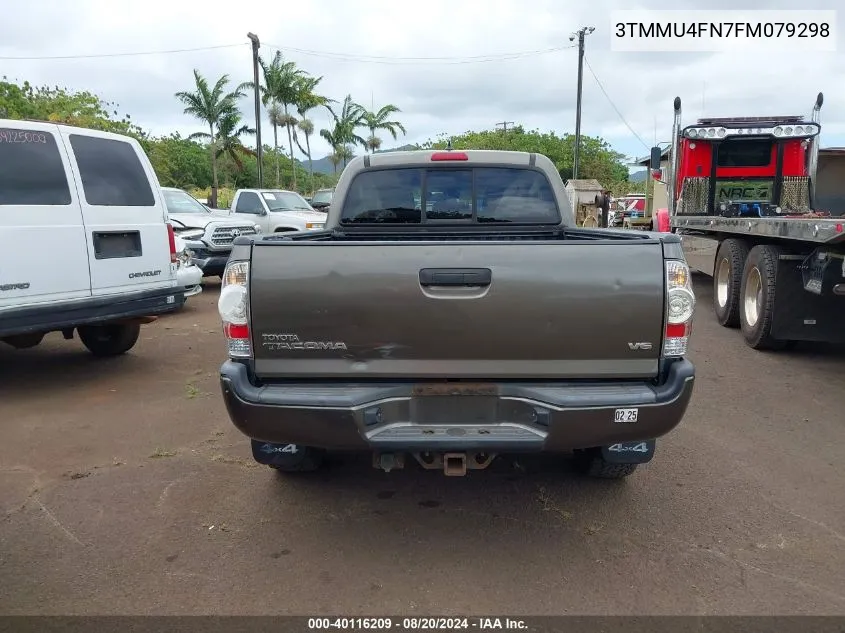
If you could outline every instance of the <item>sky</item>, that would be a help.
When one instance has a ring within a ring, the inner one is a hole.
[[[14,15],[14,19],[0,21],[0,73],[11,79],[92,91],[156,135],[202,131],[204,126],[184,113],[173,93],[193,89],[193,68],[213,81],[227,73],[234,85],[252,79],[252,58],[247,32],[260,36],[262,57],[271,58],[276,50],[314,76],[322,76],[322,93],[339,101],[348,94],[367,107],[393,103],[403,111],[397,116],[408,132],[396,141],[382,133],[384,148],[475,130],[492,129],[503,120],[541,131],[575,132],[578,51],[569,37],[582,26],[596,27],[586,38],[581,134],[603,137],[618,151],[630,157],[647,155],[650,145],[670,139],[673,97],[682,97],[685,123],[701,116],[742,116],[809,114],[818,91],[824,92],[822,147],[845,145],[845,59],[840,52],[772,51],[740,53],[691,53],[619,52],[611,50],[612,11],[622,9],[661,9],[668,5],[656,2],[541,0],[429,0],[423,3],[388,1],[299,0],[294,3],[253,0],[242,5],[204,0],[147,0],[135,3],[100,0],[0,0],[0,15]],[[707,9],[749,8],[790,9],[797,3],[785,1],[736,2],[708,0]],[[802,2],[802,9],[836,9],[837,0]],[[315,134],[312,153],[316,159],[330,153],[327,144]],[[253,102],[248,98],[241,103],[245,121],[254,126]],[[316,129],[331,126],[328,112],[313,115]],[[702,3],[679,0],[671,8],[698,9]],[[272,128],[262,121],[263,142],[272,144]],[[837,18],[841,30],[845,12]]]

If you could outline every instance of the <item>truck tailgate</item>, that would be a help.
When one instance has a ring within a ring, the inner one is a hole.
[[[262,378],[422,379],[426,378],[513,379],[640,378],[657,375],[665,316],[663,254],[659,240],[627,240],[523,242],[318,242],[254,243],[250,287],[250,309],[256,375]]]

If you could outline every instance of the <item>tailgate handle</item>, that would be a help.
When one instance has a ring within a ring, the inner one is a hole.
[[[427,268],[419,270],[419,280],[421,286],[490,286],[492,279],[492,271],[487,268]]]

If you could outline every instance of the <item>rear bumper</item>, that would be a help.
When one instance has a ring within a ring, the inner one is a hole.
[[[691,362],[682,359],[671,366],[664,384],[657,385],[642,383],[542,384],[501,383],[485,385],[483,396],[467,391],[460,395],[421,395],[418,385],[407,383],[320,385],[287,383],[257,387],[250,382],[247,366],[228,360],[220,369],[221,386],[226,407],[234,425],[249,438],[272,443],[288,443],[338,450],[414,451],[455,450],[478,450],[508,452],[561,452],[660,437],[672,431],[683,418],[693,390],[694,368]],[[626,421],[616,422],[619,409],[636,410],[635,423],[630,412],[624,412]]]
[[[0,336],[8,336],[29,333],[56,331],[86,325],[94,325],[137,317],[160,315],[178,309],[185,301],[184,288],[173,287],[153,290],[93,298],[64,303],[48,303],[0,312]]]

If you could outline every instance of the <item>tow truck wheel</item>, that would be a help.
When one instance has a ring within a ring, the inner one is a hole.
[[[751,348],[759,350],[781,350],[788,346],[788,341],[776,339],[771,334],[773,320],[779,248],[769,245],[758,245],[750,250],[743,270],[741,289],[740,326],[746,342]]]
[[[714,300],[714,310],[718,321],[722,326],[735,328],[740,326],[740,290],[745,262],[749,251],[748,245],[740,240],[731,238],[723,241],[718,250],[713,278],[714,284],[713,292]]]

